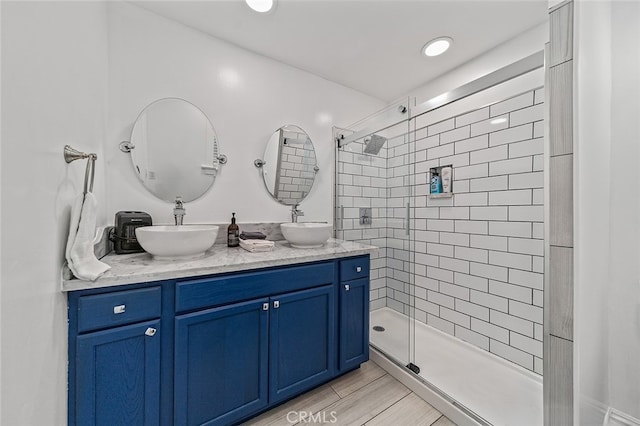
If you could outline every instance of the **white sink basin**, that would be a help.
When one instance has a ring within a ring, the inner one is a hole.
[[[220,227],[212,225],[192,225],[170,226],[166,226],[153,226],[139,227],[135,229],[136,237],[138,241],[144,250],[153,255],[154,259],[166,260],[175,259],[187,259],[199,257],[214,244]]]
[[[281,223],[281,229],[282,233],[286,240],[290,243],[292,247],[299,248],[315,248],[322,247],[325,242],[332,236],[332,224],[309,222],[307,223]]]

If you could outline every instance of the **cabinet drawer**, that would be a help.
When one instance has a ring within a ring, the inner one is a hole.
[[[334,283],[335,273],[334,262],[324,262],[322,263],[300,266],[279,268],[271,270],[242,273],[224,276],[182,281],[177,283],[175,300],[176,306],[176,312],[181,312],[232,303],[281,293]]]
[[[156,287],[122,291],[78,297],[78,333],[141,321],[161,317],[161,287]]]
[[[340,281],[346,281],[360,278],[369,277],[370,261],[368,256],[359,257],[340,261]]]

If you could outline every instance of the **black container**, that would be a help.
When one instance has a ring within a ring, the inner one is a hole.
[[[120,211],[115,214],[114,247],[116,254],[124,254],[142,252],[144,251],[138,242],[135,233],[135,228],[142,226],[152,226],[152,218],[148,213],[135,211]]]

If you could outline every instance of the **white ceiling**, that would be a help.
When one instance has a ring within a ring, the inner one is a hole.
[[[278,0],[276,11],[266,14],[259,14],[250,10],[242,0],[210,1],[137,1],[137,5],[241,47],[304,70],[386,101],[391,101],[525,31],[543,22],[547,17],[547,0],[504,0],[500,1],[478,0],[465,1],[455,0],[436,1],[422,0]],[[440,57],[428,58],[420,56],[421,47],[429,40],[445,35],[454,38],[454,47]]]

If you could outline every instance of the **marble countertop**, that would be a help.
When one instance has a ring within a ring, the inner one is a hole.
[[[333,259],[372,253],[376,251],[378,247],[330,238],[323,247],[312,249],[294,249],[287,241],[277,241],[273,250],[269,252],[251,253],[239,247],[229,248],[223,244],[216,244],[202,257],[191,260],[154,260],[149,253],[140,253],[124,255],[110,254],[101,259],[112,268],[94,282],[76,279],[63,279],[61,288],[63,292],[107,287],[138,283],[239,271]]]

